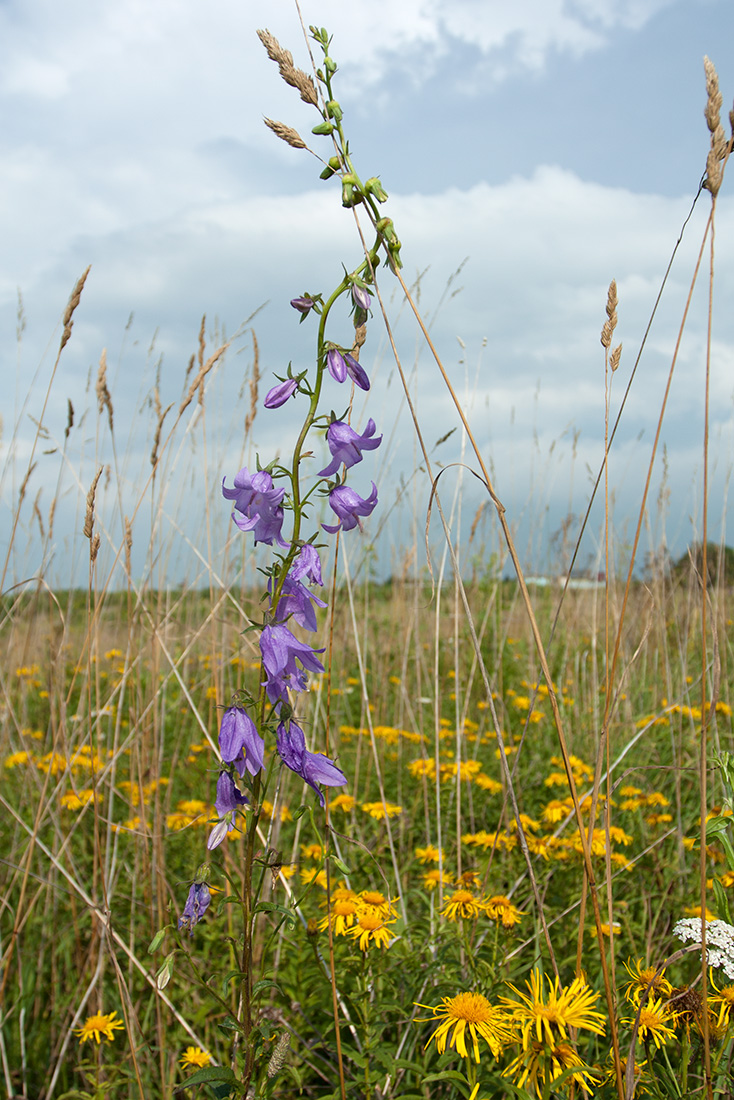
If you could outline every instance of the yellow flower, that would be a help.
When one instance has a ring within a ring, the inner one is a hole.
[[[102,801],[102,793],[96,793],[90,789],[85,789],[78,792],[71,791],[67,792],[61,797],[60,802],[62,808],[74,811],[80,810],[88,803],[94,801],[98,802]]]
[[[553,1082],[568,1070],[572,1070],[564,1080],[564,1085],[574,1081],[591,1096],[593,1091],[589,1086],[598,1084],[598,1079],[592,1075],[590,1068],[584,1063],[570,1044],[566,1042],[560,1042],[555,1046],[547,1046],[543,1043],[534,1041],[528,1049],[520,1052],[504,1072],[506,1076],[515,1077],[520,1088],[524,1088],[526,1084],[534,1089],[539,1098],[545,1095],[545,1083],[547,1078]]]
[[[630,960],[623,965],[632,979],[627,985],[625,991],[625,998],[638,1007],[642,996],[649,988],[648,998],[662,997],[667,998],[672,994],[672,984],[664,977],[665,969],[659,970],[653,966],[643,967],[641,958],[634,963]]]
[[[475,918],[487,910],[484,901],[465,889],[456,889],[451,896],[444,896],[444,907],[441,911],[441,915],[451,921],[455,921]]]
[[[345,897],[333,898],[328,915],[321,920],[318,925],[319,930],[325,931],[330,923],[335,935],[346,935],[357,919],[358,906],[356,895],[351,898]]]
[[[376,909],[365,908],[358,910],[358,922],[350,928],[347,934],[359,940],[359,946],[362,951],[366,951],[371,944],[381,947],[388,948],[393,939],[386,925],[395,923],[395,917],[387,921]]]
[[[300,878],[304,885],[308,885],[314,882],[323,889],[327,889],[327,877],[325,871],[314,868],[302,868],[300,872]]]
[[[362,810],[377,820],[381,820],[387,817],[392,817],[400,815],[403,811],[401,806],[396,805],[386,802],[368,802],[361,805]]]
[[[599,1034],[604,1034],[606,1020],[603,1015],[593,1008],[599,995],[589,988],[583,977],[576,977],[567,988],[561,986],[558,978],[548,980],[547,997],[544,988],[543,975],[535,968],[526,984],[529,993],[522,992],[510,983],[506,983],[518,999],[502,998],[504,1008],[508,1010],[513,1020],[520,1028],[523,1050],[527,1052],[533,1041],[544,1043],[554,1049],[560,1040],[567,1041],[570,1028],[583,1028]]]
[[[329,808],[333,810],[340,810],[345,813],[350,813],[356,803],[356,799],[352,796],[344,794],[340,794],[331,801],[329,803]]]
[[[676,1013],[670,1010],[661,998],[655,1000],[651,1000],[641,1010],[639,1016],[638,1039],[644,1042],[652,1040],[658,1049],[662,1047],[668,1039],[673,1038],[675,1034],[671,1026],[676,1020]],[[634,1027],[634,1018],[621,1021],[631,1027]]]
[[[198,1046],[188,1046],[179,1062],[183,1068],[202,1068],[210,1064],[212,1060],[211,1055]]]
[[[444,997],[439,1006],[416,1005],[431,1010],[434,1019],[442,1021],[430,1037],[424,1049],[435,1039],[438,1055],[445,1053],[447,1042],[464,1058],[469,1057],[466,1040],[468,1035],[472,1044],[474,1060],[480,1063],[479,1038],[484,1038],[496,1058],[511,1036],[510,1022],[501,1009],[492,1005],[482,994],[463,992],[453,997]],[[453,1034],[448,1037],[453,1027]]]
[[[18,751],[7,757],[4,762],[4,767],[9,769],[14,767],[32,762],[33,758],[30,752],[26,751]]]
[[[313,843],[308,845],[302,844],[301,847],[301,854],[304,859],[321,860],[323,854],[321,845],[317,843]]]
[[[430,845],[425,848],[415,848],[415,856],[421,863],[425,864],[429,862],[439,862],[443,855],[437,847]]]
[[[720,990],[717,989],[712,980],[712,987],[715,991],[714,995],[709,998],[709,1007],[716,1015],[716,1022],[720,1028],[728,1027],[734,1018],[734,985],[729,985],[724,987]]]
[[[424,889],[431,891],[439,885],[442,876],[441,872],[438,868],[434,868],[427,871],[423,876],[423,885]]]
[[[89,1017],[81,1027],[74,1029],[74,1033],[79,1037],[80,1045],[93,1038],[99,1045],[103,1036],[108,1041],[114,1040],[116,1030],[124,1030],[124,1022],[115,1019],[117,1014],[114,1010],[112,1013],[104,1015],[99,1013]]]
[[[506,896],[493,896],[488,899],[486,903],[486,909],[487,915],[490,919],[502,924],[503,928],[510,928],[519,923],[524,912],[514,906]]]
[[[503,789],[501,783],[483,773],[478,773],[475,779],[475,785],[493,794],[500,793]]]

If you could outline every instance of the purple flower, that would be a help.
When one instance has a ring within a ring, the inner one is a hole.
[[[370,515],[378,502],[376,485],[372,481],[372,491],[366,499],[361,498],[356,492],[346,485],[341,485],[334,488],[329,495],[329,504],[339,519],[339,523],[332,525],[322,524],[323,528],[330,533],[336,533],[341,527],[345,532],[361,525],[358,518]]]
[[[189,936],[193,938],[193,928],[203,916],[211,902],[211,896],[209,888],[206,882],[194,882],[190,888],[183,912],[178,923],[179,929],[189,930]]]
[[[304,296],[295,298],[290,301],[291,306],[300,313],[305,315],[309,313],[314,304],[314,301],[308,297]]]
[[[344,358],[346,365],[347,372],[357,386],[366,392],[370,389],[370,382],[368,376],[355,357],[349,353],[345,353]]]
[[[347,374],[347,363],[341,353],[335,347],[331,347],[327,353],[327,366],[330,373],[336,382],[342,383],[346,380]]]
[[[272,476],[265,470],[258,471],[252,476],[245,466],[234,478],[234,489],[228,489],[223,482],[222,492],[225,498],[235,502],[232,517],[242,531],[253,531],[255,543],[262,542],[271,546],[274,539],[282,548],[288,548],[289,544],[282,539],[280,534],[284,516],[281,504],[286,490],[274,488]]]
[[[352,287],[352,295],[355,305],[360,309],[367,311],[369,308],[371,302],[371,298],[365,287],[355,283]]]
[[[301,580],[305,577],[311,582],[323,586],[321,564],[318,552],[311,543],[303,545],[294,561],[289,574],[295,580]]]
[[[234,763],[242,777],[246,769],[254,776],[262,769],[264,762],[264,742],[252,720],[242,707],[230,707],[225,711],[221,721],[219,735],[219,747],[225,763]]]
[[[326,803],[323,793],[318,789],[317,784],[328,786],[340,786],[347,783],[346,776],[330,759],[323,755],[309,752],[306,748],[304,732],[292,719],[287,725],[281,721],[277,730],[277,750],[284,764],[302,778],[317,793],[322,809]]]
[[[265,682],[267,695],[271,703],[287,700],[287,690],[303,691],[307,690],[307,681],[303,671],[296,664],[297,658],[305,670],[313,672],[324,672],[324,667],[314,654],[324,652],[323,648],[317,650],[305,643],[301,642],[284,625],[275,624],[264,627],[260,636],[260,647],[267,678]]]
[[[342,464],[348,468],[362,460],[362,450],[374,450],[381,444],[382,436],[373,439],[376,428],[374,421],[369,419],[364,433],[360,435],[344,422],[335,421],[330,424],[326,434],[327,442],[332,455],[332,460],[326,468],[319,472],[319,476],[328,477],[334,475]]]
[[[217,790],[215,802],[215,807],[220,817],[233,813],[242,806],[249,804],[247,797],[239,791],[230,774],[225,771],[221,771],[217,783]],[[234,827],[230,821],[230,828]]]
[[[271,389],[266,396],[264,403],[265,407],[271,409],[277,408],[285,404],[290,397],[295,395],[298,383],[296,379],[287,379]]]
[[[284,580],[275,620],[277,622],[284,622],[290,615],[298,625],[314,632],[318,627],[313,603],[322,608],[328,606],[325,602],[311,592],[301,581],[292,579],[292,571]],[[272,576],[268,583],[268,591],[272,596],[273,582]]]

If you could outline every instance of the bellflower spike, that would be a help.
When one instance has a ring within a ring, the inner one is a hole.
[[[232,706],[225,711],[221,721],[219,735],[219,747],[225,763],[235,763],[242,777],[246,768],[254,776],[262,769],[264,762],[264,741],[258,732],[254,723],[244,708]]]
[[[344,358],[346,365],[347,372],[357,386],[366,392],[370,389],[370,381],[365,371],[355,357],[349,353],[345,353]]]
[[[223,482],[222,492],[225,498],[235,502],[232,517],[239,528],[244,531],[253,531],[255,543],[261,542],[271,546],[274,539],[281,548],[288,548],[289,544],[282,539],[281,532],[284,516],[281,504],[286,490],[274,488],[272,476],[264,469],[251,475],[245,466],[234,478],[234,489],[228,489]]]
[[[180,930],[188,930],[189,936],[193,938],[193,928],[203,916],[211,902],[211,895],[207,882],[194,882],[190,888],[183,912],[179,919],[178,926]]]
[[[327,442],[332,455],[332,460],[326,468],[319,472],[319,476],[330,477],[334,475],[342,464],[348,468],[354,465],[362,460],[362,450],[374,450],[381,444],[382,436],[373,439],[376,428],[374,421],[370,417],[364,433],[360,435],[344,422],[335,421],[330,424],[326,434]]]
[[[327,353],[327,366],[330,373],[336,382],[342,383],[346,380],[347,374],[347,363],[344,357],[335,347],[331,347]]]
[[[291,306],[300,313],[306,315],[313,307],[315,301],[305,296],[295,298],[290,301]]]
[[[326,756],[310,752],[306,749],[304,732],[292,719],[287,725],[281,721],[277,730],[277,750],[284,764],[303,779],[317,794],[322,808],[325,804],[325,797],[316,784],[327,786],[339,786],[347,784],[347,779],[343,772]]]
[[[305,578],[309,581],[323,586],[321,563],[318,552],[311,543],[303,545],[292,565],[289,575],[293,580],[301,580]]]
[[[352,287],[352,296],[355,305],[366,312],[370,308],[371,298],[365,287],[355,283]]]
[[[287,627],[279,624],[266,625],[261,633],[259,642],[267,678],[265,682],[267,695],[271,703],[287,700],[287,690],[303,691],[307,690],[307,681],[303,671],[296,664],[296,658],[306,670],[313,672],[324,672],[324,667],[318,659],[316,653],[324,652],[323,648],[317,650],[298,640]]]
[[[298,384],[296,379],[287,379],[271,389],[265,397],[264,406],[269,409],[274,409],[279,407],[286,403],[291,396],[295,396]]]
[[[340,528],[347,532],[357,526],[361,526],[359,517],[365,517],[371,514],[378,502],[376,485],[372,481],[372,491],[366,499],[361,498],[356,492],[346,485],[341,485],[334,488],[329,495],[329,504],[339,519],[339,523],[335,525],[322,524],[323,528],[330,533],[336,533]]]
[[[317,631],[317,621],[313,604],[323,608],[327,606],[325,602],[315,595],[299,580],[293,580],[291,571],[284,580],[277,611],[275,618],[275,622],[283,622],[290,616],[299,625],[311,631]],[[271,577],[268,583],[268,591],[272,595],[273,582]]]

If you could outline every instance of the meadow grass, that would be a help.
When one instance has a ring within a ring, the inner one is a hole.
[[[244,626],[259,616],[258,562],[208,500],[198,542],[183,533],[184,496],[170,501],[172,474],[183,484],[192,443],[209,479],[223,467],[219,441],[207,433],[207,403],[231,343],[218,341],[209,353],[204,322],[178,401],[165,410],[156,384],[151,394],[150,466],[131,496],[125,456],[117,454],[113,400],[104,353],[97,372],[94,468],[79,446],[74,468],[74,412],[58,445],[58,490],[45,516],[29,494],[36,453],[48,437],[44,414],[85,286],[83,276],[72,294],[30,458],[19,475],[2,594],[2,860],[0,1065],[8,1095],[43,1100],[65,1096],[169,1097],[184,1083],[213,1096],[240,1095],[232,1071],[255,1041],[264,1070],[257,1095],[385,1098],[580,1095],[730,1096],[734,988],[673,935],[675,922],[707,912],[729,924],[734,862],[728,823],[732,793],[732,672],[727,576],[706,587],[698,573],[654,567],[644,581],[633,570],[649,506],[644,497],[625,575],[617,576],[605,462],[597,482],[605,499],[604,585],[589,588],[527,587],[506,512],[437,353],[436,363],[494,512],[491,536],[471,548],[473,571],[459,537],[460,495],[450,505],[424,447],[425,511],[438,512],[447,547],[430,572],[420,567],[418,538],[389,582],[372,579],[365,545],[344,536],[324,578],[330,608],[319,619],[327,672],[313,678],[301,718],[312,746],[336,761],[349,779],[345,789],[329,788],[325,815],[291,770],[279,770],[273,799],[262,803],[254,870],[258,903],[245,986],[237,911],[253,885],[243,879],[246,836],[235,829],[209,858],[206,849],[220,759],[216,736],[221,712],[243,689],[256,696],[262,675],[259,649]],[[56,505],[71,484],[82,531],[69,554],[87,570],[87,587],[51,585]],[[204,861],[213,900],[203,919],[182,938],[177,923]],[[714,75],[707,71],[712,154],[707,178],[715,209],[723,158]],[[163,583],[176,539],[187,537],[201,570],[177,589]],[[611,283],[602,335],[608,396],[620,353],[613,345],[617,300]],[[254,337],[243,456],[259,401],[257,343]],[[133,578],[131,545],[145,513],[149,542],[141,578]],[[268,52],[308,96],[306,77],[269,35]],[[244,988],[251,990],[256,1040],[241,1025]],[[33,543],[42,564],[31,578],[21,573],[24,547]],[[709,926],[728,977],[727,931]],[[495,565],[499,557],[514,568],[508,580]],[[607,418],[604,455],[615,430]]]

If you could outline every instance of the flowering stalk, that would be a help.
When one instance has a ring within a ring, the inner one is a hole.
[[[251,473],[246,467],[238,472],[230,489],[223,479],[222,495],[233,504],[232,518],[242,533],[275,550],[268,568],[267,603],[258,629],[261,666],[258,690],[238,692],[222,716],[219,734],[221,762],[215,802],[218,817],[206,844],[212,852],[245,822],[244,863],[238,901],[242,916],[242,936],[235,948],[241,976],[231,1064],[239,1069],[234,1095],[267,1096],[273,1088],[273,1076],[279,1069],[268,1055],[268,1073],[260,1057],[264,1049],[253,988],[253,947],[266,868],[256,875],[259,818],[278,763],[298,775],[325,808],[324,787],[345,785],[348,779],[334,761],[307,748],[303,721],[297,718],[298,699],[308,688],[308,676],[325,671],[319,656],[325,651],[300,639],[292,627],[317,631],[316,609],[327,605],[312,589],[323,584],[316,528],[304,539],[304,529],[315,494],[325,496],[338,522],[320,524],[327,534],[353,530],[378,504],[376,484],[364,498],[346,483],[349,471],[382,442],[373,419],[361,435],[348,422],[352,400],[341,418],[320,412],[322,395],[329,380],[338,385],[350,380],[358,389],[370,390],[370,378],[359,360],[369,318],[370,292],[380,247],[385,249],[390,266],[399,267],[399,244],[389,219],[380,219],[377,204],[387,197],[377,178],[363,184],[354,171],[342,125],[342,112],[332,93],[332,78],[337,66],[328,55],[329,35],[312,27],[312,35],[324,50],[324,68],[316,73],[327,97],[326,107],[319,108],[316,87],[267,31],[258,34],[286,82],[300,90],[301,98],[318,108],[323,119],[313,132],[332,135],[337,151],[322,178],[341,174],[343,204],[350,206],[363,202],[376,228],[375,242],[363,261],[342,279],[328,297],[308,292],[290,301],[302,324],[313,314],[319,316],[315,352],[315,371],[288,369],[268,393],[263,404],[274,415],[292,400],[308,402],[288,467],[272,463]],[[211,902],[208,864],[193,881],[178,927],[192,936]],[[350,350],[326,337],[335,304],[350,295],[354,342]],[[308,458],[306,443],[313,431],[325,432],[332,460],[305,484]],[[290,127],[268,121],[271,130],[298,149],[306,145]],[[289,539],[282,536],[286,514],[290,516]]]

